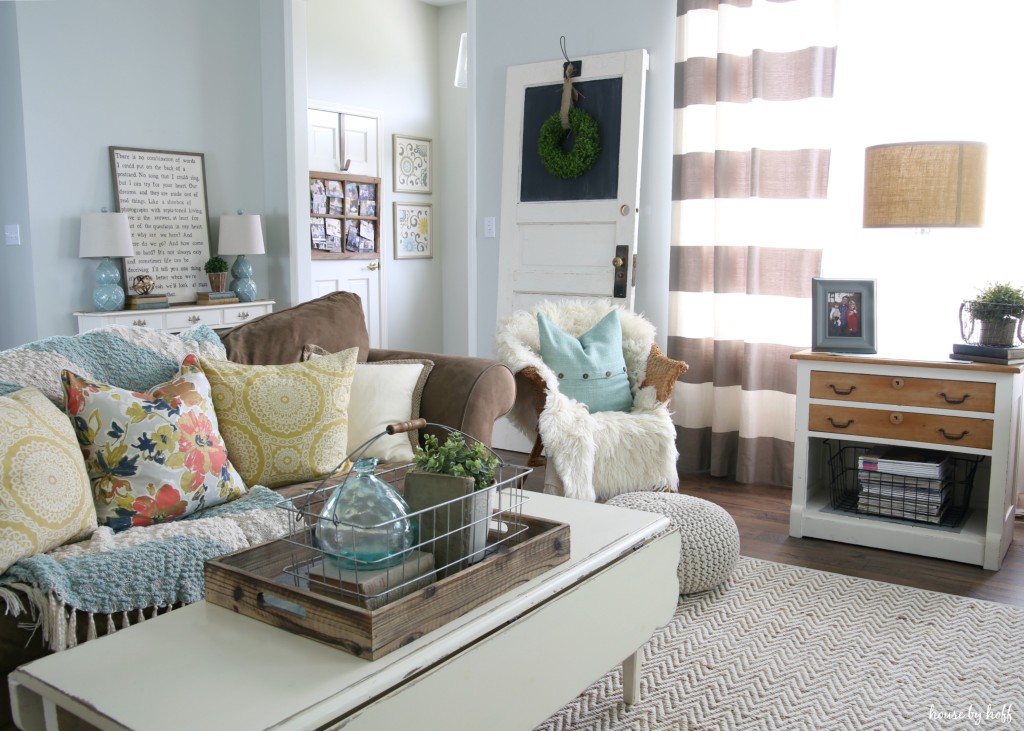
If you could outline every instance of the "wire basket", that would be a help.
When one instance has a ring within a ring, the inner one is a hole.
[[[370,525],[336,522],[354,542],[368,531],[385,532],[397,529],[396,522],[407,520],[412,524],[413,542],[397,561],[394,555],[380,560],[342,564],[325,554],[317,537],[317,526],[328,499],[335,490],[342,489],[354,473],[352,465],[362,457],[373,442],[385,435],[405,432],[430,426],[476,441],[473,437],[444,425],[417,420],[392,426],[356,449],[312,491],[282,503],[280,507],[290,512],[294,532],[282,539],[290,546],[292,561],[283,571],[295,586],[371,609],[375,609],[502,551],[531,528],[523,516],[523,506],[526,500],[524,485],[531,468],[508,464],[491,449],[486,450],[498,460],[494,485],[411,512],[406,516]],[[382,466],[373,474],[401,494],[405,494],[405,479],[413,464]]]
[[[1004,348],[1009,348],[1024,344],[1022,309],[1020,305],[983,302],[971,300],[964,300],[960,307],[959,314],[961,335],[963,342],[968,344]]]
[[[929,479],[878,471],[859,469],[860,457],[869,451],[870,447],[858,445],[841,446],[836,440],[823,440],[826,449],[830,481],[830,507],[836,511],[925,524],[948,528],[958,528],[964,521],[968,513],[976,471],[983,457],[954,454],[950,453],[948,475],[942,479]]]

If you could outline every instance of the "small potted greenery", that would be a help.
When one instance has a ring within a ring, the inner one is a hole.
[[[424,550],[431,550],[441,578],[483,558],[486,545],[494,490],[487,489],[494,484],[499,461],[479,440],[468,443],[460,432],[451,432],[444,444],[434,435],[428,434],[423,437],[423,446],[415,449],[412,467],[405,476],[404,496],[412,512],[419,515],[419,540]]]
[[[972,322],[980,322],[979,340],[981,344],[999,347],[1012,347],[1018,331],[1018,324],[1024,312],[1024,290],[1008,283],[991,283],[979,290],[978,297],[964,304],[968,306]]]
[[[228,265],[226,260],[219,256],[213,256],[208,259],[204,265],[204,271],[208,274],[211,290],[215,292],[222,292],[227,291],[227,279]]]

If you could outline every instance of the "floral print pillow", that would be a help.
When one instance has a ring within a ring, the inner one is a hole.
[[[210,396],[211,386],[194,355],[185,357],[178,376],[170,382],[155,387],[145,394],[90,381],[66,370],[61,373],[67,408],[88,468],[99,523],[115,530],[170,521],[241,496],[246,492],[245,483],[229,461]]]

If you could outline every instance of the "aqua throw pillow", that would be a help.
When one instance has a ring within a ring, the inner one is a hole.
[[[561,393],[587,406],[591,413],[606,411],[629,411],[633,404],[622,348],[622,335],[618,310],[612,310],[589,331],[577,337],[563,331],[541,312],[537,313],[540,341],[540,353],[543,361],[557,376]]]

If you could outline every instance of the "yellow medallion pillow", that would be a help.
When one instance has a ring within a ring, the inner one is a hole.
[[[70,541],[87,537],[97,528],[97,520],[88,474],[75,434],[67,417],[40,391],[34,388],[26,388],[0,398],[0,574],[16,561],[49,550]]]
[[[320,479],[331,473],[346,457],[349,398],[359,348],[350,349],[311,361],[272,366],[246,365],[223,360],[201,358],[201,364],[211,383],[214,407],[231,460],[247,484],[272,487]]]

